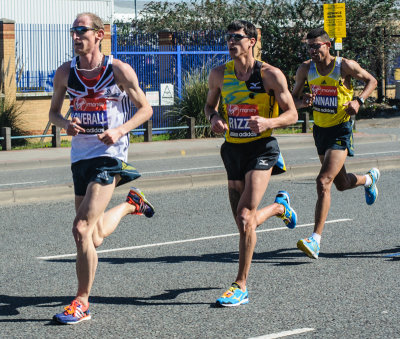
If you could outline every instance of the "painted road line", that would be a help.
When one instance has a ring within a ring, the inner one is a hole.
[[[179,240],[167,242],[148,244],[121,248],[117,248],[97,251],[98,254],[124,251],[155,247],[178,244],[194,242],[222,238],[230,237],[239,235],[239,233],[230,233],[232,234],[227,234],[205,237],[195,238],[191,239]],[[66,254],[50,256],[36,257],[36,259],[43,260],[50,260],[63,258],[74,257],[76,256],[76,252],[72,254]],[[256,233],[273,232],[271,231],[287,230],[287,227],[277,227],[279,228],[274,228],[262,230],[257,230]],[[352,221],[354,219],[335,219],[337,220],[326,221],[326,224]],[[309,223],[296,226],[296,228],[314,226],[314,223]]]
[[[223,166],[207,166],[209,167],[204,167],[188,168],[169,170],[153,171],[143,172],[139,172],[143,175],[144,174],[157,174],[173,172],[179,172],[196,170],[215,169],[222,169],[225,167]]]
[[[31,184],[44,183],[48,181],[33,181],[31,182],[26,182],[14,183],[4,184],[0,184],[0,187],[5,186],[21,185]]]
[[[266,335],[255,337],[249,338],[252,339],[272,339],[285,337],[294,335],[308,332],[312,331],[316,331],[315,330],[314,328],[300,328],[302,329],[297,329],[276,333]]]
[[[379,152],[363,153],[357,153],[356,155],[357,157],[360,156],[372,155],[385,154],[396,153],[400,153],[400,151],[394,150],[392,151],[385,151]],[[313,157],[309,159],[314,160],[319,159],[319,157],[318,157]]]

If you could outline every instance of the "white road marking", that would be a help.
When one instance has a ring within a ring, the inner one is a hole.
[[[122,248],[117,248],[97,251],[98,254],[105,253],[124,251],[155,247],[194,242],[228,237],[237,236],[240,234],[238,233],[230,233],[232,234],[227,234],[205,237],[196,238],[183,240],[179,240],[167,242],[142,245],[126,247]],[[50,256],[36,257],[36,259],[43,260],[47,260],[58,259],[62,258],[75,257],[76,253],[71,254],[66,254]],[[287,227],[277,227],[279,228],[274,228],[262,230],[257,230],[256,233],[273,232],[271,231],[287,230]],[[335,219],[337,220],[326,221],[326,224],[344,222],[351,221],[354,219]],[[300,228],[305,227],[312,226],[315,224],[313,223],[297,225],[296,228]]]
[[[207,166],[209,167],[204,167],[188,168],[169,170],[151,171],[145,172],[139,172],[143,175],[144,174],[156,174],[160,173],[177,172],[185,171],[198,170],[211,169],[224,168],[224,166]]]
[[[272,339],[285,337],[297,334],[306,333],[306,332],[315,331],[315,329],[313,328],[300,328],[302,329],[297,329],[276,333],[261,336],[250,338],[251,339]]]
[[[26,182],[14,183],[4,184],[0,184],[0,187],[3,186],[21,185],[29,184],[44,183],[48,181],[32,181],[30,182]]]
[[[381,154],[396,153],[400,153],[400,151],[395,151],[396,150],[392,151],[385,151],[379,152],[363,153],[357,153],[356,156],[373,155]],[[318,157],[313,157],[309,159],[314,160],[319,159],[319,157]]]

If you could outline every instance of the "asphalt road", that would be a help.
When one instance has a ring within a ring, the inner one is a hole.
[[[75,293],[74,244],[70,229],[73,218],[73,203],[68,200],[51,203],[36,203],[0,207],[1,255],[0,316],[1,338],[58,338],[63,337],[116,338],[248,338],[287,333],[289,338],[400,338],[400,284],[400,239],[397,212],[399,204],[398,188],[400,171],[383,171],[379,185],[379,198],[373,206],[366,206],[362,187],[344,193],[333,190],[331,210],[322,240],[320,259],[311,261],[296,249],[297,239],[311,235],[315,200],[315,179],[270,182],[263,204],[272,203],[277,190],[286,189],[291,193],[293,205],[299,215],[299,226],[293,230],[287,229],[279,218],[272,218],[259,228],[258,241],[248,283],[250,303],[236,308],[214,308],[214,302],[228,287],[236,275],[238,258],[237,247],[238,239],[228,203],[226,187],[220,186],[149,193],[148,197],[156,207],[156,215],[150,219],[134,216],[124,218],[119,227],[105,242],[99,251],[99,264],[91,299],[92,320],[75,326],[60,326],[51,322],[52,314],[61,311]],[[115,197],[110,204],[116,205],[121,197]]]

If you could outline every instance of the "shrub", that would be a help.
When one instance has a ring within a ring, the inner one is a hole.
[[[187,126],[187,118],[194,117],[195,119],[195,125],[200,127],[196,128],[196,138],[207,137],[214,136],[209,123],[205,116],[204,111],[208,90],[208,75],[212,65],[210,63],[186,73],[183,78],[183,88],[181,98],[176,97],[174,106],[167,112],[167,116],[175,122],[174,126]],[[172,133],[173,138],[183,138],[186,134],[186,129],[179,129]],[[221,101],[220,104],[219,110],[221,117],[223,111]]]
[[[11,127],[11,136],[23,136],[28,134],[22,127],[22,118],[21,116],[23,112],[21,109],[22,104],[17,102],[16,100],[6,100],[5,97],[0,97],[0,128],[7,127]],[[11,144],[18,146],[22,146],[27,144],[27,139],[14,139]]]

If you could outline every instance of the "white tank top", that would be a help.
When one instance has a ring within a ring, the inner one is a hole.
[[[107,156],[117,158],[126,162],[127,158],[129,142],[129,134],[122,137],[113,145],[108,146],[98,140],[97,134],[102,134],[105,130],[115,128],[123,124],[133,116],[133,108],[127,94],[119,88],[115,82],[112,64],[113,56],[105,56],[103,67],[103,72],[98,81],[90,86],[79,74],[76,68],[79,63],[79,57],[72,58],[67,90],[70,100],[70,104],[71,118],[78,117],[81,121],[81,127],[86,128],[86,133],[81,132],[72,138],[71,147],[71,162],[103,156]]]

